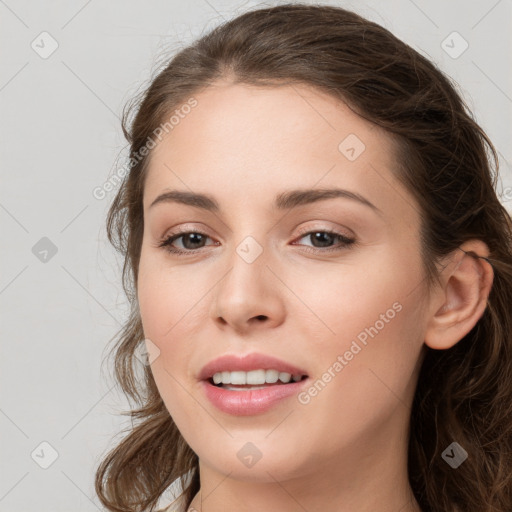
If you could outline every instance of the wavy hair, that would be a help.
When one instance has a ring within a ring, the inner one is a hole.
[[[114,338],[115,379],[137,407],[131,410],[132,425],[124,439],[103,458],[96,470],[95,490],[104,506],[111,512],[154,511],[160,498],[173,482],[181,483],[183,502],[187,508],[200,487],[197,456],[186,443],[162,401],[148,364],[143,368],[144,378],[136,378],[138,359],[134,356],[144,337],[136,295],[138,270],[143,230],[143,191],[150,153],[144,150],[171,113],[217,80],[253,85],[307,84],[340,99],[363,118],[385,129],[396,142],[396,176],[417,200],[422,217],[421,234],[422,257],[429,286],[437,279],[437,262],[469,239],[481,239],[489,246],[494,278],[486,309],[473,329],[449,350],[426,349],[411,410],[407,475],[416,499],[424,512],[510,512],[512,508],[512,220],[497,196],[498,153],[458,92],[455,83],[431,62],[380,25],[339,7],[294,3],[249,11],[220,25],[190,45],[179,50],[152,79],[148,87],[123,110],[122,128],[130,147],[131,167],[109,208],[106,226],[110,242],[124,257],[122,284],[131,306],[129,318]],[[455,439],[468,453],[468,459],[454,471],[440,455]]]

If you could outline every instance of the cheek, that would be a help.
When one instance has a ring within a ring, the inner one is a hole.
[[[196,316],[204,303],[203,298],[207,284],[204,280],[204,274],[190,269],[186,266],[168,264],[161,248],[158,252],[143,249],[139,266],[138,289],[137,293],[141,316],[145,334],[149,338],[153,337],[162,342],[166,339],[176,339],[175,332],[175,327],[184,322],[190,322],[190,318]]]
[[[167,265],[161,256],[142,252],[139,266],[138,295],[140,314],[145,337],[151,340],[159,348],[159,354],[152,364],[151,369],[158,388],[167,408],[173,417],[178,416],[191,405],[190,395],[183,391],[183,386],[189,386],[192,377],[189,373],[188,364],[197,349],[189,340],[202,339],[200,333],[205,324],[208,306],[204,298],[206,284],[198,272],[187,271],[185,267]]]
[[[187,290],[181,293],[175,291],[185,289],[177,286],[170,277],[164,278],[155,274],[154,278],[147,277],[140,281],[138,294],[140,313],[145,337],[150,339],[159,349],[159,358],[152,366],[153,373],[167,380],[166,386],[174,387],[176,383],[169,374],[181,381],[186,377],[186,364],[196,348],[189,340],[199,339],[200,326],[204,325],[205,303],[200,301],[202,293],[196,288],[194,293]]]
[[[317,276],[310,274],[297,289],[297,295],[305,297],[309,310],[300,322],[311,346],[303,348],[307,351],[313,348],[315,355],[314,362],[315,378],[320,380],[317,387],[321,392],[316,400],[316,391],[311,389],[312,396],[304,399],[313,398],[325,408],[331,403],[344,403],[348,410],[363,407],[369,400],[376,404],[395,400],[393,392],[400,396],[407,394],[423,344],[424,312],[421,305],[422,283],[423,275],[420,262],[411,255],[384,253],[371,264],[334,269],[331,274],[321,271]]]
[[[343,348],[339,345],[358,337],[362,342],[374,333],[376,328],[379,334],[386,332],[396,339],[395,332],[405,316],[409,316],[411,312],[404,313],[407,303],[412,307],[418,302],[423,276],[420,262],[411,251],[407,253],[385,247],[378,250],[367,250],[362,254],[337,264],[311,266],[299,276],[287,276],[287,282],[291,282],[296,299],[290,295],[283,298],[290,307],[292,320],[301,324],[308,323],[308,329],[314,329],[317,335],[313,341],[336,349]]]

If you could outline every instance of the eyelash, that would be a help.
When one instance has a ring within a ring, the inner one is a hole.
[[[341,246],[336,247],[318,248],[305,246],[304,251],[319,254],[327,252],[335,252],[350,248],[352,246],[356,245],[356,240],[345,236],[337,232],[327,229],[318,229],[316,230],[305,230],[300,233],[300,238],[304,238],[305,236],[317,233],[326,233],[333,236],[341,241]],[[196,253],[203,248],[188,250],[177,249],[171,245],[174,241],[188,234],[198,234],[205,237],[210,238],[208,235],[200,231],[179,231],[163,239],[157,246],[172,254],[183,255],[191,255]]]

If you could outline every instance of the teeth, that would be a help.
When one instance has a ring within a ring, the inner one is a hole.
[[[265,384],[274,384],[279,380],[283,383],[288,383],[293,379],[294,382],[298,382],[302,379],[302,375],[293,375],[286,372],[282,372],[272,369],[259,369],[247,372],[241,371],[226,371],[218,372],[213,375],[213,381],[216,385],[220,384],[229,385],[227,384],[240,385],[251,385],[255,386]]]
[[[274,383],[278,381],[279,377],[279,372],[275,370],[269,369],[271,370],[266,370],[265,381],[265,382],[270,383]]]
[[[289,373],[284,372],[280,372],[279,375],[279,380],[284,383],[289,383],[291,379],[292,375]]]
[[[245,374],[245,372],[236,372],[239,373],[243,373],[246,375],[246,382],[244,383],[251,385],[257,385],[264,384],[266,381],[266,371],[264,370],[255,370],[248,372]]]

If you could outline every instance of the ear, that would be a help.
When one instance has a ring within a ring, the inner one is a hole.
[[[469,240],[460,246],[449,258],[450,263],[443,270],[440,277],[441,287],[432,294],[430,311],[431,315],[428,321],[425,334],[425,344],[431,348],[440,350],[450,348],[463,338],[476,324],[483,314],[487,305],[487,300],[492,286],[494,274],[491,264],[485,259],[489,256],[489,248],[482,240]]]

